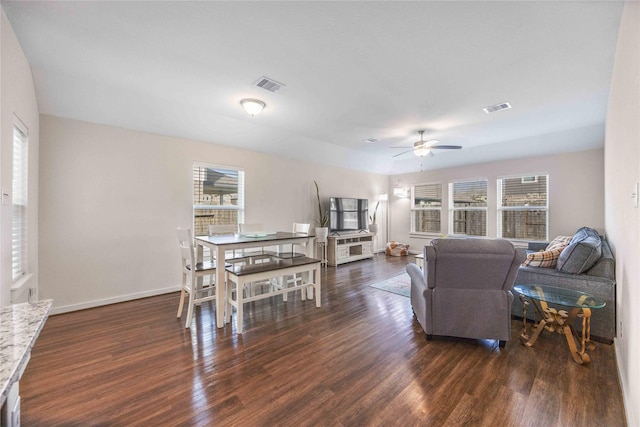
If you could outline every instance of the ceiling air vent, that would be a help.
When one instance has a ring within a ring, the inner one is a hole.
[[[361,141],[365,143],[371,144],[375,143],[379,141],[379,139],[375,138],[371,137],[373,138],[368,138]]]
[[[483,108],[483,109],[487,114],[503,110],[512,108],[510,104],[511,103],[506,102],[504,103],[496,104],[494,105]]]
[[[255,84],[256,86],[268,91],[272,92],[276,92],[286,85],[264,76],[257,80]]]

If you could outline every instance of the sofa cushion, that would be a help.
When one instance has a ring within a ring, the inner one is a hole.
[[[561,271],[566,273],[577,274],[583,273],[592,267],[598,260],[601,256],[602,252],[601,247],[601,239],[596,231],[587,227],[581,227],[573,237],[569,245],[563,250],[558,259],[556,268]]]
[[[537,252],[528,253],[527,257],[523,263],[523,265],[533,267],[553,268],[556,267],[558,259],[560,255],[564,248],[558,248],[550,250]]]
[[[571,240],[572,240],[573,236],[558,236],[550,242],[547,246],[545,250],[550,251],[556,249],[563,249],[570,244]]]

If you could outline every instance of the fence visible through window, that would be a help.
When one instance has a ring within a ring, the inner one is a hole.
[[[207,235],[210,224],[236,225],[244,220],[244,172],[240,170],[222,168],[211,165],[195,164],[193,170],[193,221],[194,235]]]
[[[454,234],[473,236],[487,236],[487,180],[473,180],[450,183],[450,230]]]
[[[548,175],[530,175],[523,176],[500,178],[498,182],[499,218],[499,235],[503,238],[517,240],[531,240],[544,241],[548,240]]]
[[[412,187],[412,218],[411,231],[419,233],[441,233],[442,184],[441,183],[433,183],[429,184],[420,184]]]

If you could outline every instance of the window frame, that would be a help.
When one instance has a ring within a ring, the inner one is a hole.
[[[517,238],[507,238],[511,241],[535,241],[544,242],[549,241],[549,225],[550,221],[549,214],[549,199],[550,177],[548,172],[540,172],[536,173],[518,174],[499,176],[496,181],[496,209],[497,215],[496,219],[497,223],[496,234],[498,238],[505,238],[503,235],[503,212],[508,211],[545,211],[545,235],[544,240],[533,240],[525,238],[521,239]],[[526,184],[534,184],[539,182],[539,177],[546,177],[546,204],[543,206],[539,205],[533,206],[503,206],[503,199],[502,195],[503,187],[503,180],[508,179],[521,179],[521,183]],[[525,181],[524,178],[536,177],[533,181]]]
[[[476,237],[488,237],[488,210],[489,182],[488,178],[471,178],[467,179],[462,179],[448,182],[448,230],[449,234],[457,236]],[[455,207],[454,204],[454,185],[461,183],[470,183],[473,182],[485,182],[485,195],[486,199],[484,207],[475,207],[471,206]],[[484,227],[484,235],[471,235],[463,233],[455,233],[454,220],[455,212],[460,211],[481,211],[485,212]]]
[[[237,211],[236,226],[240,223],[244,223],[245,207],[245,172],[243,168],[237,166],[225,165],[202,162],[193,162],[191,176],[192,204],[192,225],[194,232],[194,236],[201,235],[201,232],[196,230],[196,210],[223,211]],[[230,171],[237,172],[238,176],[238,201],[236,205],[212,205],[196,203],[195,196],[196,189],[195,186],[195,168],[214,169],[224,171]],[[230,224],[228,222],[219,224]],[[208,231],[204,234],[209,234]]]
[[[29,183],[29,132],[27,128],[17,116],[13,123],[12,158],[11,202],[12,222],[12,283],[15,284],[28,275],[29,271],[28,258],[28,240],[29,230],[28,217],[29,213],[28,200],[29,193],[28,189]],[[17,143],[23,146],[19,148],[20,158],[16,159],[16,148]],[[20,165],[19,176],[16,175],[16,162],[22,163]],[[16,211],[20,211],[17,219]],[[21,138],[17,139],[17,135],[21,135]],[[19,226],[15,225],[19,219]],[[15,230],[17,226],[20,230]]]
[[[430,182],[426,183],[422,183],[411,185],[411,197],[410,220],[410,233],[416,235],[425,236],[438,235],[442,235],[442,213],[443,201],[442,201],[444,186],[442,182]],[[440,196],[440,206],[417,206],[415,203],[415,196],[416,188],[421,186],[439,186]],[[423,212],[426,211],[438,211],[440,214],[440,219],[438,229],[438,231],[417,231],[415,228],[415,217],[417,212]]]

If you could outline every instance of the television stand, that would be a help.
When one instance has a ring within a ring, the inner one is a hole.
[[[344,263],[366,259],[373,257],[373,234],[361,231],[354,233],[328,237],[327,259],[330,266],[336,266]]]

